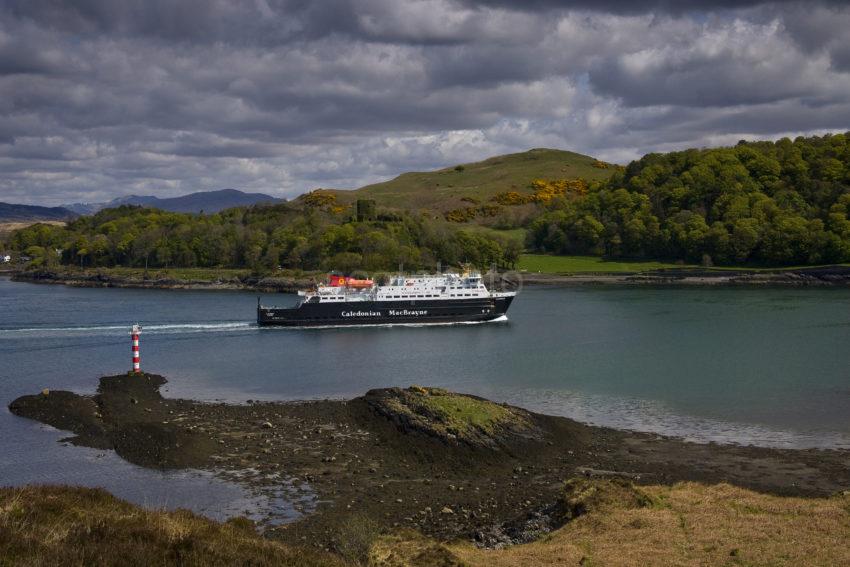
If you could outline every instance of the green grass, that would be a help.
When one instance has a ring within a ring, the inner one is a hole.
[[[411,210],[426,209],[442,212],[476,205],[461,199],[465,197],[484,204],[497,193],[508,191],[530,193],[529,184],[534,179],[583,178],[589,181],[608,179],[614,172],[614,167],[602,168],[594,167],[595,158],[567,151],[548,149],[534,149],[526,152],[493,157],[481,162],[470,163],[429,172],[415,172],[405,173],[391,180],[366,186],[354,191],[334,191],[339,201],[349,203],[359,198],[374,199],[379,206]]]
[[[527,232],[525,228],[520,228],[504,230],[496,229],[484,226],[471,224],[463,226],[462,229],[478,233],[501,240],[513,240],[524,247],[525,240]]]
[[[507,408],[486,400],[479,400],[471,397],[450,393],[437,388],[428,388],[428,395],[423,395],[418,399],[423,405],[430,408],[440,414],[444,419],[445,423],[459,430],[464,430],[472,427],[476,427],[489,431],[494,425],[514,418],[514,414]]]
[[[519,269],[534,272],[558,274],[605,273],[630,273],[672,268],[699,267],[694,265],[654,261],[611,261],[592,256],[556,256],[533,254],[523,254],[518,265]]]
[[[396,391],[393,395],[380,402],[390,414],[400,416],[415,429],[426,431],[439,438],[457,440],[480,446],[493,446],[495,437],[503,430],[524,431],[533,426],[524,413],[519,410],[467,395],[453,393],[441,388],[412,386],[406,389]]]

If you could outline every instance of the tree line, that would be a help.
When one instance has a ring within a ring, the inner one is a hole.
[[[433,269],[439,264],[447,266],[469,263],[483,268],[495,264],[501,267],[514,267],[522,248],[512,241],[460,228],[422,214],[399,212],[381,214],[374,220],[358,222],[349,210],[329,201],[233,208],[212,215],[176,213],[134,206],[123,206],[76,219],[63,227],[39,224],[16,231],[11,237],[10,246],[32,257],[34,267],[61,264],[85,267],[212,267],[247,268],[261,273],[278,268],[298,270],[376,271],[397,269],[401,265],[410,270]]]
[[[843,134],[781,140],[774,142],[739,142],[735,147],[648,154],[615,174],[607,182],[591,184],[584,195],[569,194],[552,199],[528,225],[528,247],[537,251],[559,254],[589,254],[616,257],[678,259],[703,263],[784,265],[850,262],[850,132]]]

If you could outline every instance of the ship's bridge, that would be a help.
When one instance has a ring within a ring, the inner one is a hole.
[[[480,274],[474,273],[462,276],[457,274],[450,273],[434,276],[393,276],[388,284],[377,288],[377,300],[406,300],[429,299],[440,299],[468,297],[488,297],[489,293],[481,281]]]

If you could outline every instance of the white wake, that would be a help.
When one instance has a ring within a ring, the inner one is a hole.
[[[131,325],[129,323],[124,325],[105,325],[54,327],[39,327],[0,329],[0,338],[6,339],[19,338],[37,338],[99,336],[107,335],[115,336],[129,333]],[[181,334],[205,332],[239,331],[256,328],[256,324],[251,322],[206,322],[202,323],[170,323],[142,325],[142,334]]]

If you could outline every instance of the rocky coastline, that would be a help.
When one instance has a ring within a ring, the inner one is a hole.
[[[43,284],[57,284],[75,287],[104,288],[120,288],[227,291],[256,291],[266,293],[294,293],[315,283],[315,278],[308,276],[299,277],[283,276],[230,276],[213,279],[187,279],[170,277],[125,275],[111,273],[107,270],[88,272],[41,270],[22,270],[10,273],[12,281]]]
[[[266,535],[290,543],[335,549],[344,531],[360,524],[389,529],[411,529],[440,541],[466,540],[480,547],[500,547],[534,540],[559,527],[578,512],[563,508],[564,482],[572,478],[618,479],[636,484],[671,485],[678,482],[727,483],[771,494],[797,496],[830,496],[850,487],[850,451],[792,450],[691,443],[672,438],[592,426],[444,390],[421,387],[377,389],[355,399],[294,402],[251,402],[239,405],[164,398],[159,391],[166,379],[149,373],[103,377],[94,396],[47,390],[12,401],[9,407],[13,414],[32,419],[72,432],[70,443],[115,450],[123,459],[150,468],[199,468],[271,495],[284,483],[313,495],[314,503],[294,524],[266,524]]]
[[[501,284],[515,286],[519,283],[533,286],[697,286],[816,287],[850,287],[850,266],[837,265],[803,268],[767,270],[701,269],[690,268],[657,270],[644,272],[556,274],[527,272],[511,272],[495,276],[495,280]],[[58,284],[76,287],[102,287],[187,290],[254,291],[265,293],[292,293],[315,284],[320,275],[290,276],[259,276],[255,275],[229,276],[212,279],[186,279],[169,277],[116,274],[107,269],[98,271],[50,270],[30,270],[6,271],[1,275],[9,275],[13,281],[48,284]]]
[[[787,287],[843,287],[850,286],[850,266],[835,265],[804,268],[765,270],[703,269],[689,268],[657,270],[635,273],[559,274],[550,274],[522,272],[522,282],[526,285],[575,285],[666,286],[745,286],[768,287],[772,286]]]

